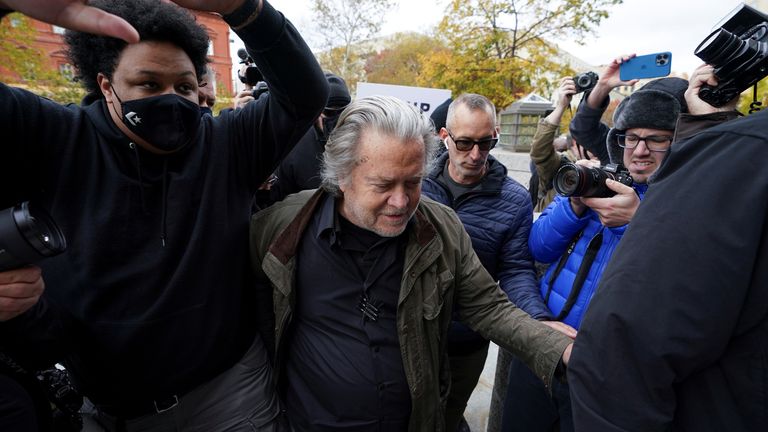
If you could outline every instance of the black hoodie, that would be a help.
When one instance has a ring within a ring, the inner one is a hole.
[[[5,133],[0,145],[0,209],[30,198],[48,209],[68,239],[68,251],[41,264],[47,291],[39,303],[27,313],[0,325],[0,341],[10,353],[37,364],[64,360],[81,390],[99,405],[129,405],[184,393],[230,367],[242,356],[255,337],[255,300],[249,290],[248,227],[252,195],[309,127],[325,104],[328,90],[323,73],[295,28],[265,2],[258,19],[238,32],[270,86],[270,96],[215,118],[204,115],[195,141],[179,153],[160,157],[138,148],[114,125],[102,98],[81,107],[71,105],[65,107],[22,90],[0,85],[0,129]]]

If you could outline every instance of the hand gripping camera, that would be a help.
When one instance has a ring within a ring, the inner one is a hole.
[[[607,187],[606,180],[611,179],[628,186],[632,186],[633,180],[628,170],[619,164],[610,164],[597,168],[569,163],[562,166],[557,172],[553,180],[553,184],[554,188],[558,194],[568,197],[572,196],[579,197],[610,197],[616,194],[614,191]]]
[[[0,272],[19,268],[62,253],[66,248],[66,240],[62,232],[47,213],[41,209],[29,204],[29,202],[24,202],[16,206],[0,211]]]
[[[741,5],[722,26],[707,37],[695,50],[695,55],[714,67],[714,73],[718,80],[718,86],[702,86],[699,95],[701,99],[713,106],[718,107],[723,106],[736,97],[743,91],[759,81],[768,74],[768,17],[747,5]]]
[[[595,72],[589,71],[572,77],[574,81],[576,88],[576,92],[577,94],[594,88],[598,81],[599,77]]]

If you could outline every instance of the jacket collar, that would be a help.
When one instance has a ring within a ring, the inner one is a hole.
[[[504,180],[507,176],[507,168],[492,155],[488,155],[488,168],[486,174],[480,182],[482,192],[497,192],[501,190]],[[449,155],[447,151],[439,156],[427,178],[445,186],[441,180],[441,175],[445,166],[448,163]]]
[[[296,255],[302,235],[316,211],[318,211],[328,193],[322,189],[318,189],[302,207],[290,223],[281,231],[270,245],[269,252],[277,258],[281,264],[285,265]],[[413,223],[409,225],[416,242],[420,246],[424,246],[436,236],[437,231],[421,210],[421,201],[413,217]]]

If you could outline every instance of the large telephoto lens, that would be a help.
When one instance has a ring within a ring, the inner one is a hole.
[[[706,63],[717,67],[725,64],[729,57],[739,52],[741,45],[745,43],[739,39],[739,37],[724,29],[719,29],[708,36],[696,49],[694,54]]]
[[[33,264],[47,257],[54,256],[63,252],[66,248],[66,240],[63,234],[48,213],[25,202],[14,207],[0,211],[0,271],[4,271],[22,267],[26,265]]]

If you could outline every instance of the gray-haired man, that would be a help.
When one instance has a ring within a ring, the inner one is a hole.
[[[251,251],[263,298],[273,301],[274,322],[265,322],[264,337],[274,337],[276,377],[294,430],[415,431],[444,431],[443,414],[448,381],[445,342],[454,304],[460,307],[460,316],[470,327],[522,357],[548,385],[562,357],[567,362],[571,339],[534,320],[511,304],[481,264],[462,225],[453,211],[428,199],[420,199],[421,183],[436,145],[429,121],[406,103],[386,96],[356,100],[342,113],[324,155],[322,189],[296,194],[254,216],[251,227]]]

